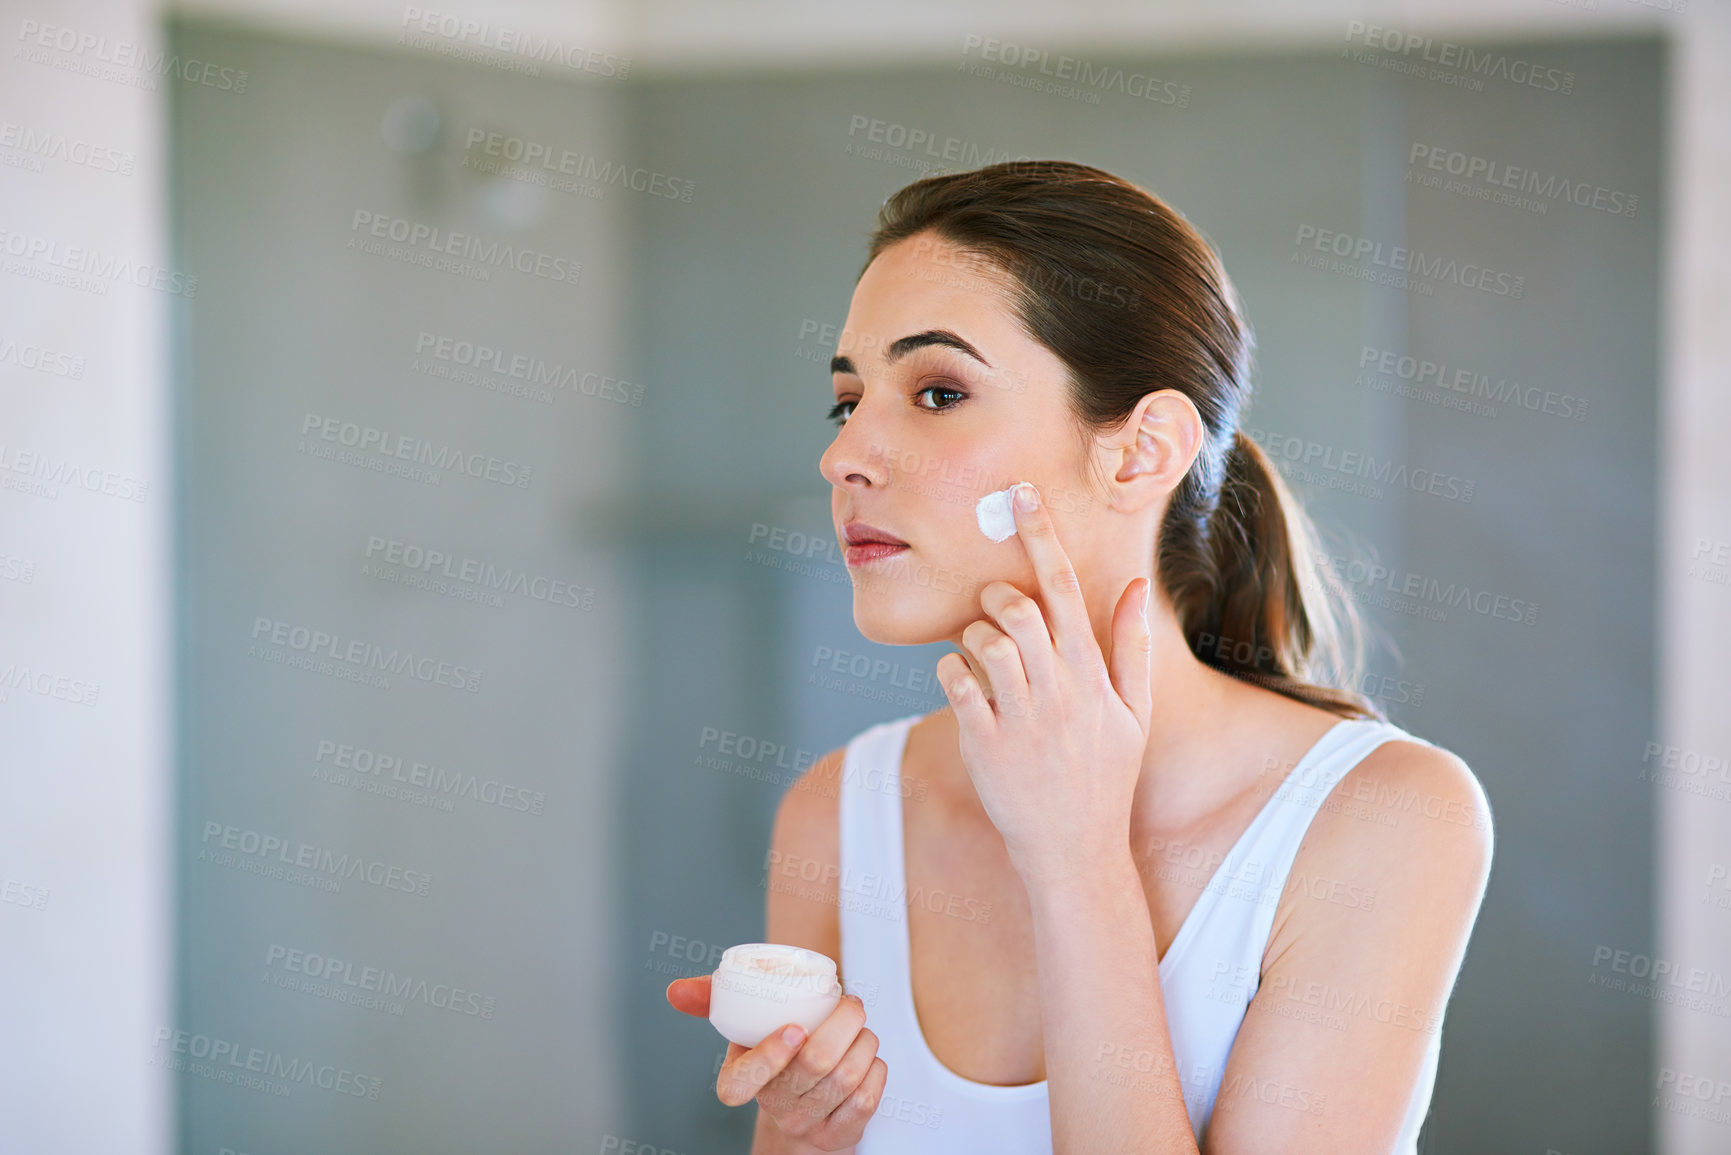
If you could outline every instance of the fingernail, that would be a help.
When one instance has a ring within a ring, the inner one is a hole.
[[[1147,617],[1148,610],[1151,596],[1151,582],[1147,582],[1144,587],[1144,592],[1141,599],[1140,611],[1143,618]]]
[[[782,1033],[782,1037],[785,1043],[790,1046],[798,1046],[804,1037],[804,1033],[802,1029],[796,1025],[787,1027]]]
[[[1031,484],[1023,483],[1017,486],[1015,498],[1017,508],[1025,512],[1035,510],[1039,505],[1039,497],[1038,492]]]

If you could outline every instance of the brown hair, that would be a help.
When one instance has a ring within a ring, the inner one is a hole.
[[[916,180],[883,202],[865,266],[888,247],[915,234],[932,233],[1006,272],[1015,282],[1013,301],[1025,330],[1067,365],[1071,400],[1084,434],[1120,424],[1150,391],[1174,388],[1193,401],[1207,430],[1204,445],[1170,501],[1158,536],[1158,579],[1197,658],[1219,670],[1345,717],[1386,717],[1372,700],[1355,690],[1364,661],[1365,627],[1335,578],[1315,564],[1316,529],[1260,447],[1238,429],[1238,416],[1250,397],[1254,336],[1232,283],[1211,244],[1179,213],[1151,193],[1097,168],[1067,161],[1014,161]]]

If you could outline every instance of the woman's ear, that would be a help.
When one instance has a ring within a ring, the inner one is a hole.
[[[1192,399],[1175,389],[1165,389],[1145,395],[1108,441],[1111,507],[1128,512],[1165,498],[1182,480],[1202,447],[1206,430]]]

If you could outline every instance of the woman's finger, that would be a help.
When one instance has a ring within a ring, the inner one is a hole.
[[[862,1029],[837,1064],[814,1085],[790,1103],[774,1102],[779,1111],[772,1111],[781,1130],[795,1136],[806,1136],[833,1126],[830,1116],[859,1086],[869,1072],[877,1055],[878,1037],[868,1029]],[[777,1095],[777,1084],[773,1082],[764,1092],[765,1097]]]
[[[779,1077],[773,1090],[778,1095],[784,1095],[796,1099],[804,1095],[832,1070],[841,1059],[865,1025],[866,1017],[862,999],[855,995],[843,995],[836,1008],[817,1027]]]
[[[1059,541],[1048,507],[1039,497],[1037,489],[1028,482],[1017,485],[1012,505],[1017,526],[1017,536],[1021,539],[1034,567],[1046,613],[1045,618],[1058,653],[1077,666],[1097,665],[1101,658],[1077,575]],[[1024,501],[1031,495],[1036,506],[1032,509],[1024,509]]]
[[[799,1042],[789,1043],[785,1038],[785,1028],[772,1034],[757,1046],[733,1055],[731,1050],[739,1044],[730,1045],[730,1057],[724,1062],[717,1081],[717,1094],[721,1102],[728,1106],[739,1106],[751,1101],[794,1060],[807,1040],[803,1029],[797,1028]]]
[[[994,581],[981,590],[981,606],[1004,633],[1013,639],[1018,648],[1025,677],[1031,690],[1037,689],[1045,696],[1056,692],[1056,655],[1052,637],[1038,603],[1008,582]]]
[[[1139,578],[1128,584],[1115,609],[1112,625],[1110,667],[1114,688],[1135,717],[1142,732],[1147,734],[1151,718],[1151,630],[1147,616],[1151,585],[1148,579]]]
[[[979,734],[988,733],[995,724],[995,718],[980,683],[969,667],[969,660],[957,653],[951,653],[943,656],[936,665],[935,672],[963,731]]]
[[[970,623],[963,631],[962,644],[984,668],[991,687],[991,697],[999,715],[1011,714],[1029,700],[1028,680],[1017,642],[983,618]]]
[[[861,1132],[876,1112],[883,1095],[887,1080],[887,1065],[881,1057],[874,1057],[864,1079],[849,1097],[833,1111],[829,1119],[830,1133],[843,1137]]]

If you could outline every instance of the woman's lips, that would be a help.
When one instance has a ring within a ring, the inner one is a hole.
[[[907,551],[910,547],[904,544],[897,544],[875,541],[847,545],[844,549],[844,560],[848,566],[860,566],[872,563]]]
[[[850,521],[844,527],[844,560],[848,566],[866,565],[894,556],[911,548],[907,543],[887,532],[862,522]]]

